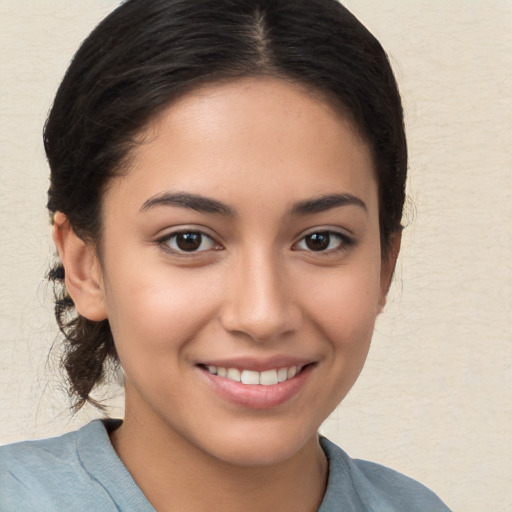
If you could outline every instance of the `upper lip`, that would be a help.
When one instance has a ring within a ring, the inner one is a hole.
[[[261,372],[272,369],[287,368],[294,367],[292,366],[302,367],[317,362],[311,359],[300,358],[283,355],[278,355],[267,358],[241,357],[233,357],[221,359],[210,359],[198,362],[198,364],[202,366],[212,366],[224,368],[233,368],[249,370]]]

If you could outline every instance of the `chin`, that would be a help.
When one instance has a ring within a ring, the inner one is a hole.
[[[225,431],[221,439],[209,438],[208,447],[203,446],[203,450],[217,459],[234,466],[245,467],[260,467],[276,465],[292,459],[305,450],[315,447],[317,443],[317,429],[304,429],[300,431],[293,431],[289,429],[277,428],[270,425],[268,429],[264,427],[246,430],[240,429],[236,432],[232,432],[227,436]]]

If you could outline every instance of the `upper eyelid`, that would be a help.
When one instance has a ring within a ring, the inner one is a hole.
[[[220,238],[216,233],[212,233],[212,230],[204,226],[196,225],[180,225],[178,226],[168,227],[159,231],[161,232],[155,236],[155,240],[163,240],[168,239],[172,237],[181,233],[189,233],[187,232],[199,233],[210,238],[216,242],[221,243],[219,240]]]
[[[343,238],[353,240],[356,238],[354,233],[352,233],[349,229],[345,228],[329,226],[318,226],[313,228],[307,229],[301,232],[296,238],[294,244],[297,243],[304,238],[310,235],[317,233],[328,233],[339,236]]]

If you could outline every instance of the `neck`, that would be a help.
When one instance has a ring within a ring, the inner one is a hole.
[[[227,463],[204,452],[177,433],[157,420],[152,421],[146,417],[142,422],[127,409],[124,422],[117,430],[111,433],[111,441],[115,450],[148,500],[158,512],[169,512],[173,511],[188,512],[239,510],[247,512],[266,510],[302,512],[312,512],[318,510],[324,494],[327,481],[328,465],[316,435],[307,441],[303,447],[289,459],[265,466],[240,466]]]

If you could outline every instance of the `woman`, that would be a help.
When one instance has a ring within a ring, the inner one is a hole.
[[[57,285],[57,319],[67,341],[65,364],[77,409],[91,399],[91,392],[112,365],[120,365],[125,377],[125,419],[92,422],[78,431],[52,440],[22,443],[2,449],[0,467],[0,510],[291,510],[296,511],[367,510],[448,511],[435,495],[407,477],[372,463],[352,460],[339,448],[317,434],[318,427],[349,391],[364,364],[376,318],[384,305],[399,249],[407,158],[400,97],[386,55],[377,41],[346,9],[333,0],[129,0],[106,18],[82,44],[61,84],[45,129],[45,146],[52,173],[48,206],[52,215],[54,238],[62,263],[50,272]]]

